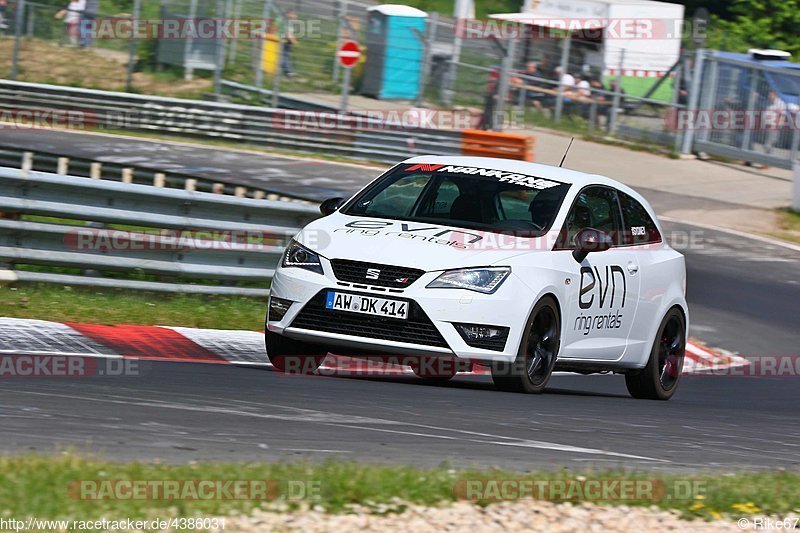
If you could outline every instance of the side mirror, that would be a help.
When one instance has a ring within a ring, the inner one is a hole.
[[[341,207],[345,202],[344,198],[337,197],[326,200],[320,204],[320,211],[323,216],[327,216],[333,213]]]
[[[572,255],[578,263],[582,263],[589,253],[606,251],[613,246],[612,238],[606,232],[592,228],[585,228],[578,233],[576,237],[576,245]]]

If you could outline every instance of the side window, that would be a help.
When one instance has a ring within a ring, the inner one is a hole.
[[[429,175],[411,175],[402,177],[395,182],[393,186],[388,187],[377,194],[371,200],[363,201],[355,207],[365,215],[378,214],[375,216],[409,216],[417,201],[430,179]]]
[[[619,195],[624,221],[622,233],[623,240],[623,244],[628,245],[638,245],[662,242],[662,238],[654,222],[645,208],[637,201],[625,193],[620,192]]]
[[[574,249],[576,235],[583,229],[590,228],[601,230],[609,234],[617,245],[621,244],[620,234],[621,224],[620,213],[616,191],[606,187],[588,187],[580,192],[575,200],[560,234],[556,249]]]

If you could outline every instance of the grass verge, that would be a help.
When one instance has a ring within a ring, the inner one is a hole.
[[[800,243],[800,212],[789,209],[779,210],[778,213],[780,217],[779,223],[780,227],[778,231],[768,234],[771,236],[788,241],[796,243]]]
[[[234,296],[171,294],[136,291],[37,284],[18,284],[12,287],[0,287],[0,315],[7,317],[99,324],[163,325],[223,329],[262,330],[266,307],[265,299]]]
[[[800,508],[800,474],[786,472],[734,474],[730,475],[700,474],[690,476],[610,471],[511,473],[498,470],[484,471],[454,470],[445,466],[429,469],[401,466],[369,466],[342,462],[280,464],[258,463],[197,463],[182,465],[139,463],[122,464],[67,453],[54,457],[35,455],[0,458],[0,506],[5,516],[87,520],[110,516],[135,518],[208,516],[247,512],[257,507],[296,508],[304,504],[317,505],[332,513],[347,512],[351,505],[362,505],[375,512],[402,511],[404,504],[437,505],[455,501],[465,483],[492,480],[518,480],[581,483],[597,480],[643,480],[667,486],[666,494],[659,499],[613,501],[592,499],[573,492],[572,497],[548,499],[561,501],[648,506],[677,510],[685,517],[702,519],[757,514],[784,516]],[[92,481],[88,495],[120,480],[181,480],[185,486],[187,481],[258,480],[274,484],[271,500],[219,499],[106,499],[98,500],[81,497],[80,481]],[[695,493],[670,493],[670,487],[695,486]],[[486,505],[492,501],[482,500],[475,503]],[[289,489],[291,483],[293,487],[303,486],[303,490]]]

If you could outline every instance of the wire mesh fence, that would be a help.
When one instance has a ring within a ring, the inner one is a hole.
[[[691,130],[697,150],[725,157],[731,157],[751,163],[790,168],[800,152],[800,67],[777,66],[772,62],[760,62],[739,54],[712,52],[703,55],[700,71],[702,72],[701,91],[689,114],[681,125]]]
[[[95,68],[112,87],[148,93],[149,87],[136,80],[134,71],[169,83],[195,78],[206,81],[194,98],[210,93],[221,99],[223,87],[237,87],[236,98],[267,106],[291,106],[295,95],[324,106],[338,107],[335,96],[342,92],[345,77],[350,80],[350,92],[383,100],[398,100],[400,105],[439,109],[468,108],[473,115],[484,117],[476,123],[486,129],[548,127],[662,145],[672,150],[691,151],[695,144],[707,152],[770,164],[786,164],[798,155],[798,129],[790,124],[766,125],[762,121],[770,113],[786,119],[797,119],[799,102],[786,95],[800,94],[800,72],[743,62],[724,54],[703,55],[705,63],[698,66],[693,55],[684,53],[669,70],[647,71],[641,68],[650,61],[664,66],[666,53],[653,48],[628,55],[621,43],[548,30],[527,38],[498,39],[491,35],[471,36],[455,19],[436,13],[423,14],[419,24],[407,22],[399,30],[366,0],[172,0],[88,1],[82,13],[70,11],[68,2],[11,0],[0,6],[0,58],[12,79],[32,80],[65,85],[81,84],[81,75]],[[688,113],[752,113],[762,119],[756,128],[689,128],[680,121]],[[224,21],[242,23],[246,29],[231,33],[164,35],[164,27],[172,21],[182,31],[210,21],[216,32]],[[363,54],[348,76],[335,57],[338,47],[348,39],[360,43]],[[119,31],[138,22],[157,30],[138,35]]]

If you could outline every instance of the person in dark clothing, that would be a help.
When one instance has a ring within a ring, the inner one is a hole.
[[[281,66],[282,74],[288,78],[292,78],[294,74],[292,62],[292,52],[297,43],[297,38],[294,32],[294,25],[298,15],[293,11],[287,11],[285,17],[281,31],[281,38],[282,42],[281,53]]]
[[[480,129],[485,130],[490,130],[494,128],[494,115],[496,107],[496,100],[500,74],[497,68],[494,68],[489,74],[489,78],[487,83],[483,114],[481,121]]]

